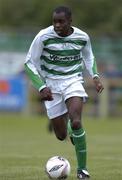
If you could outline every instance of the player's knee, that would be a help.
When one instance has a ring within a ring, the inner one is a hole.
[[[64,133],[60,135],[56,135],[57,139],[61,141],[65,140],[67,135],[67,134]]]
[[[81,128],[81,124],[80,120],[76,120],[74,121],[73,121],[71,125],[72,127],[72,129],[75,129],[73,130]]]

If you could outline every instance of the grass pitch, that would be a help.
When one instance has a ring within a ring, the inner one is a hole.
[[[68,180],[76,180],[76,163],[74,147],[71,145],[69,140],[62,142],[58,141],[55,137],[53,133],[51,135],[47,129],[47,125],[48,119],[42,116],[34,117],[24,117],[20,115],[0,115],[0,180],[48,180],[47,176],[44,171],[46,162],[51,156],[60,155],[66,157],[70,161],[71,167],[71,173]],[[87,135],[88,157],[88,168],[92,178],[92,180],[122,180],[122,120],[116,119],[99,119],[84,119],[84,125]]]

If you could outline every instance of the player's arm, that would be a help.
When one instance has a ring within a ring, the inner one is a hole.
[[[44,100],[52,100],[52,94],[49,88],[47,86],[46,88],[46,83],[44,81],[41,77],[41,76],[38,72],[37,67],[39,68],[41,67],[38,67],[40,63],[39,64],[41,54],[43,50],[43,44],[40,39],[41,38],[36,37],[33,41],[31,45],[28,53],[26,58],[25,65],[25,70],[29,78],[32,82],[33,86],[40,92],[41,99]]]
[[[87,41],[85,47],[83,49],[83,58],[85,66],[89,73],[92,78],[95,85],[95,87],[97,91],[97,92],[101,93],[104,88],[100,80],[99,73],[98,73],[96,60],[93,54],[90,40],[89,36],[87,36]]]

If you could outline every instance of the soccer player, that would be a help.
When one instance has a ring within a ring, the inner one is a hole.
[[[72,14],[70,8],[63,6],[61,6],[56,8],[53,12],[53,25],[46,28],[42,30],[37,34],[32,43],[26,58],[25,69],[34,86],[40,93],[40,98],[44,101],[47,110],[47,114],[52,123],[53,128],[56,136],[60,141],[64,140],[67,136],[67,128],[70,134],[72,142],[75,148],[77,160],[77,179],[86,179],[90,177],[87,168],[86,164],[87,158],[86,159],[87,153],[86,144],[85,133],[81,119],[82,114],[83,104],[88,95],[87,94],[83,86],[83,77],[82,73],[84,64],[88,71],[95,86],[98,93],[102,93],[103,87],[98,74],[97,69],[95,58],[93,54],[89,37],[86,33],[79,29],[75,27],[71,26],[72,20]]]

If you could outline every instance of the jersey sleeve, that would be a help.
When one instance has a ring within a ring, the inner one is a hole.
[[[92,77],[93,78],[99,76],[99,74],[97,70],[97,67],[96,60],[93,54],[90,40],[89,36],[87,34],[87,42],[83,49],[82,54],[83,52],[83,59],[85,66],[89,73]]]
[[[41,90],[45,87],[46,87],[46,85],[38,70],[38,69],[40,65],[40,58],[43,48],[43,44],[40,39],[40,37],[35,37],[35,38],[32,43],[29,50],[27,55],[26,57],[25,66],[25,70],[29,78],[32,82],[33,86],[40,91]]]

